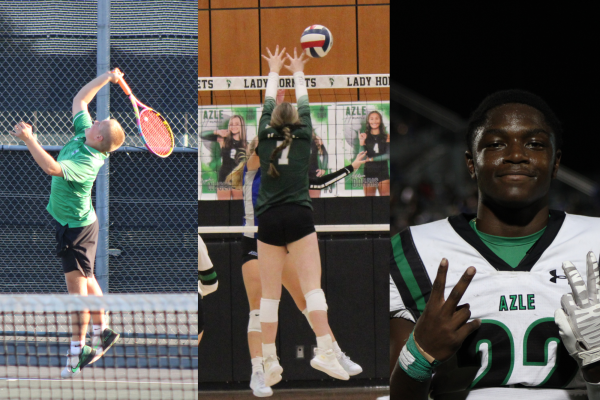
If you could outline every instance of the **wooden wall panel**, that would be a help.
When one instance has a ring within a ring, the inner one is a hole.
[[[309,6],[336,5],[354,5],[356,0],[261,0],[261,7],[286,7]]]
[[[198,77],[206,77],[210,76],[211,59],[210,56],[210,42],[209,19],[209,11],[198,11]],[[199,92],[198,104],[203,105],[210,104],[210,92]]]
[[[212,37],[212,68],[213,76],[248,76],[259,75],[259,25],[257,9],[249,9],[245,10],[223,10],[211,11]]]
[[[208,0],[199,0],[198,3],[198,9],[208,9]]]
[[[211,4],[211,9],[228,8],[258,8],[258,0],[212,0],[210,6]]]
[[[307,26],[317,23],[327,26],[334,36],[334,46],[326,58],[310,60],[305,69],[306,75],[390,73],[390,6],[359,5],[364,4],[389,4],[389,0],[358,0],[359,7],[352,7],[356,0],[211,0],[211,13],[199,11],[199,76],[209,76],[212,63],[212,76],[248,76],[267,75],[269,65],[259,55],[266,52],[267,45],[273,51],[276,44],[285,45],[290,53],[295,45],[300,50],[300,35]],[[327,90],[311,91],[312,101],[356,101],[360,92],[360,100],[389,100],[389,88],[379,89],[343,90]],[[262,102],[263,91],[230,91],[226,92],[204,92],[199,95],[199,104],[256,104]],[[212,24],[212,60],[208,48],[208,18]],[[286,100],[296,100],[292,89],[286,95]],[[258,7],[259,2],[262,7],[280,7],[262,9],[259,24]],[[208,0],[199,0],[199,8],[208,6]],[[351,5],[347,7],[323,7],[323,5]],[[291,74],[284,68],[280,73],[284,76]],[[228,9],[214,10],[218,8],[248,8],[244,9]]]
[[[390,6],[358,6],[358,34],[359,72],[362,74],[389,74],[390,70]],[[377,89],[362,89],[360,99],[373,101],[380,100],[389,100],[389,88],[379,88]]]
[[[289,52],[293,52],[294,47],[301,51],[300,38],[305,28],[317,22],[315,16],[318,15],[318,23],[328,27],[332,33],[334,41],[332,49],[326,57],[309,61],[305,68],[305,74],[310,75],[335,74],[357,74],[356,49],[355,7],[321,7],[319,8],[297,8],[265,9],[261,10],[261,52],[266,52],[265,47],[269,47],[273,51],[277,44],[286,47]],[[268,73],[268,63],[262,58],[262,66],[263,74]],[[291,75],[286,69],[281,75]]]
[[[365,6],[363,7],[358,7],[358,22],[359,70],[361,74],[385,73],[389,73],[390,69],[390,6]]]

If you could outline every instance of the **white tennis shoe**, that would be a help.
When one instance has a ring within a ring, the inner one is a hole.
[[[265,385],[265,379],[263,371],[256,371],[252,373],[250,384],[250,387],[253,391],[254,396],[259,397],[269,397],[273,395],[273,392],[271,388]]]
[[[336,358],[343,369],[347,372],[349,376],[354,376],[359,374],[364,371],[361,366],[354,362],[343,352],[339,351],[339,352],[335,351]]]
[[[283,369],[280,365],[278,360],[276,356],[272,355],[263,359],[264,371],[264,382],[267,387],[273,386],[278,383],[282,380],[282,375]]]
[[[96,354],[95,350],[88,346],[82,346],[80,354],[76,355],[71,355],[69,351],[67,354],[67,364],[65,368],[61,372],[61,378],[66,379],[71,378],[81,372],[81,370],[93,360]]]
[[[334,378],[342,380],[349,380],[349,375],[347,371],[341,366],[333,350],[329,349],[325,351],[316,347],[316,355],[310,362],[311,366],[316,369],[325,373]]]

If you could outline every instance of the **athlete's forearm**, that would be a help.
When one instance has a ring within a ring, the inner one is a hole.
[[[295,81],[295,89],[296,97],[298,101],[304,96],[306,96],[306,101],[308,101],[308,94],[305,80],[303,72],[296,72],[293,74]]]
[[[279,74],[276,72],[270,72],[268,76],[267,85],[265,92],[265,99],[269,97],[273,99],[276,99],[277,95],[277,91],[279,78]]]
[[[207,131],[202,131],[200,136],[201,136],[202,139],[205,140],[216,142],[219,136],[217,135],[215,130],[211,130]]]
[[[64,177],[59,163],[42,148],[35,138],[32,138],[25,141],[26,146],[36,162],[48,175],[55,176]]]
[[[335,172],[319,177],[313,178],[309,178],[309,189],[323,189],[329,186],[345,177],[354,171],[353,165],[349,165]]]
[[[111,81],[108,72],[97,77],[88,83],[78,92],[73,101],[73,113],[75,114],[81,110],[75,106],[80,106],[89,104],[94,98],[100,89]]]
[[[372,161],[385,161],[389,160],[390,157],[389,154],[385,153],[387,154],[382,154],[374,157],[373,156]]]
[[[431,379],[421,382],[418,381],[408,376],[396,362],[396,367],[395,367],[390,380],[390,399],[407,400],[427,400]]]

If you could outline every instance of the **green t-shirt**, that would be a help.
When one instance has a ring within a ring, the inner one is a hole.
[[[306,127],[292,131],[293,140],[289,146],[279,153],[275,161],[275,166],[280,174],[277,178],[271,177],[268,173],[271,155],[274,149],[282,143],[284,135],[269,126],[272,111],[275,107],[275,99],[267,96],[260,120],[258,134],[259,138],[258,153],[261,165],[261,183],[257,203],[255,208],[257,217],[273,205],[290,204],[297,204],[312,208],[311,200],[309,194],[309,183],[308,172],[310,157],[312,134],[312,127],[308,96],[303,96],[298,99],[298,112],[301,124],[306,125]]]
[[[85,111],[81,111],[74,116],[73,121],[75,136],[63,147],[58,156],[57,161],[61,167],[64,177],[52,176],[51,192],[47,210],[57,222],[64,226],[68,224],[70,228],[81,227],[89,225],[97,219],[92,203],[91,194],[93,185],[99,171],[108,155],[86,145],[85,129],[92,127],[91,115]]]
[[[546,228],[545,227],[541,230],[533,234],[522,237],[503,237],[486,234],[477,230],[475,218],[469,222],[469,224],[488,248],[509,265],[513,268],[516,268],[520,262],[525,256],[527,252],[537,241],[543,234]]]

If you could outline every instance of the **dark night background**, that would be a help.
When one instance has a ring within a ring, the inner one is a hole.
[[[537,94],[546,100],[562,122],[564,130],[563,164],[590,178],[595,177],[600,171],[600,165],[595,159],[600,142],[597,121],[599,111],[600,31],[596,12],[589,9],[553,5],[480,2],[486,6],[457,6],[452,3],[428,3],[427,9],[411,9],[399,2],[392,5],[391,26],[392,80],[467,118],[485,96],[497,90],[513,88],[525,89]]]
[[[530,91],[545,99],[563,124],[564,138],[562,164],[593,186],[592,194],[577,189],[563,180],[553,181],[550,197],[550,207],[576,214],[600,216],[600,164],[597,160],[600,137],[597,121],[599,112],[600,68],[600,27],[595,9],[545,3],[482,2],[457,5],[453,3],[393,2],[391,14],[391,67],[392,85],[391,100],[392,122],[390,129],[392,142],[391,159],[391,212],[392,234],[410,225],[417,225],[463,212],[476,212],[477,192],[475,184],[467,175],[464,160],[464,133],[455,133],[414,108],[395,89],[407,90],[448,110],[467,120],[471,113],[486,96],[498,90],[517,88]]]

